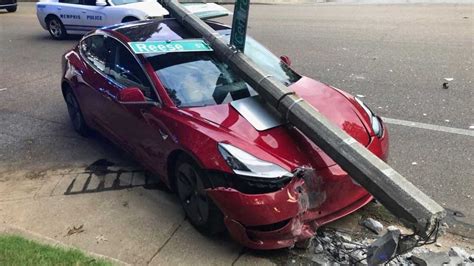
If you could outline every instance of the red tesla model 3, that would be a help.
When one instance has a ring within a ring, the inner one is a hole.
[[[353,212],[371,201],[372,196],[355,182],[338,165],[296,128],[286,123],[269,110],[256,91],[247,84],[194,35],[186,30],[174,18],[121,24],[97,30],[83,37],[77,46],[63,56],[62,90],[74,128],[80,135],[87,135],[93,128],[130,153],[148,170],[160,177],[172,190],[176,191],[190,222],[202,233],[215,234],[227,229],[233,238],[245,246],[255,249],[275,249],[291,246],[314,235],[318,227]],[[388,153],[388,132],[380,118],[358,99],[340,90],[296,73],[290,68],[288,59],[281,60],[260,44],[249,37],[244,51],[262,70],[275,77],[375,154],[385,160]],[[227,26],[212,22],[207,23],[225,38],[229,38],[230,30]],[[197,44],[207,49],[190,49],[183,45],[187,41]],[[152,46],[163,41],[172,45]]]

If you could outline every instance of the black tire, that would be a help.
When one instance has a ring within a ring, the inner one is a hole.
[[[122,23],[125,23],[134,21],[138,21],[139,19],[135,17],[131,17],[129,16],[124,18],[123,17]]]
[[[89,127],[86,123],[83,117],[82,112],[78,103],[77,99],[71,90],[72,89],[67,89],[64,95],[68,111],[69,116],[71,120],[74,130],[82,136],[86,137],[90,135],[91,131]]]
[[[54,16],[49,18],[48,18],[46,22],[48,31],[53,38],[58,40],[62,40],[66,38],[67,37],[67,33],[65,28],[63,24],[60,19]]]
[[[208,176],[206,174],[193,160],[186,156],[180,156],[176,163],[175,172],[176,190],[179,198],[187,217],[192,225],[199,231],[205,235],[211,236],[221,233],[225,231],[225,226],[223,220],[223,214],[214,203],[211,198],[208,197],[205,189],[211,187]]]
[[[11,12],[10,13],[18,11],[17,10],[17,6],[12,6],[14,7],[10,7],[6,8],[7,12]]]

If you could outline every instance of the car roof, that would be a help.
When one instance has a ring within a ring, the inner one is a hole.
[[[169,41],[196,38],[200,37],[187,30],[174,18],[165,18],[167,19],[155,20],[148,20],[122,24],[117,24],[103,29],[105,29],[117,32],[126,37],[130,42],[153,41]],[[223,30],[230,30],[228,26],[212,21],[206,21],[213,29],[218,31]]]

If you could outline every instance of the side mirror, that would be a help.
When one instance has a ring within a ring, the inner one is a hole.
[[[140,89],[136,87],[129,87],[131,88],[126,88],[121,90],[118,94],[118,101],[125,104],[130,103],[145,103],[147,102],[144,95]]]
[[[285,55],[281,55],[283,56],[280,56],[281,61],[285,63],[286,65],[291,66],[291,61],[289,57]]]
[[[96,0],[96,6],[107,6],[107,2],[104,0]]]

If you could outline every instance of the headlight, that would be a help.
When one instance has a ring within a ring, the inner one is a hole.
[[[278,178],[284,176],[291,176],[291,173],[287,171],[281,167],[275,164],[261,160],[246,152],[229,144],[219,143],[218,148],[221,154],[230,167],[233,169],[234,173],[240,175],[256,177],[265,178]]]
[[[362,102],[359,98],[355,97],[355,99],[359,104],[365,111],[368,115],[371,121],[371,125],[374,132],[377,137],[381,137],[383,134],[383,127],[380,120],[378,116],[376,116],[366,104]]]

